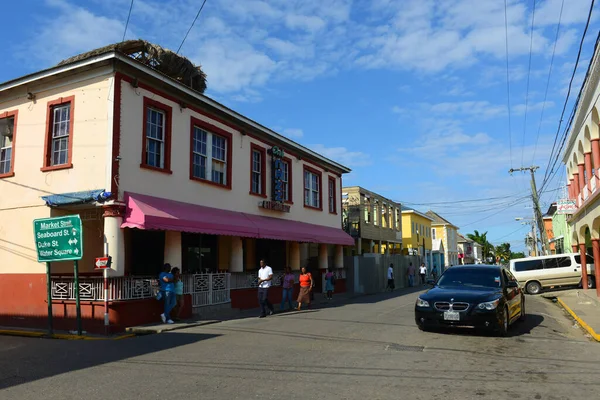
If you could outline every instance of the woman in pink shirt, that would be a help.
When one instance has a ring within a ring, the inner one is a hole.
[[[292,272],[290,267],[286,267],[284,271],[283,282],[282,300],[280,307],[281,311],[284,311],[284,306],[287,298],[288,305],[289,303],[290,310],[294,308],[293,306],[292,299],[293,286],[295,282],[295,277]]]

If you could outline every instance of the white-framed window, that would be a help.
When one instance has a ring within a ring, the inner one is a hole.
[[[262,152],[257,150],[252,150],[252,180],[251,189],[252,193],[259,194],[263,194],[262,179],[262,173],[263,175],[262,166]]]
[[[379,208],[379,204],[378,200],[375,200],[374,207],[374,217],[373,221],[374,225],[378,225],[379,223],[379,215],[380,211]]]
[[[289,182],[290,164],[286,161],[282,161],[281,164],[282,174],[281,178],[282,188],[282,196],[284,201],[291,201],[289,187],[290,189]]]
[[[369,197],[368,196],[364,196],[364,202],[363,200],[364,208],[364,215],[365,223],[371,223],[371,202]]]
[[[382,217],[381,216],[382,222],[382,227],[387,228],[388,218],[387,209],[387,205],[386,203],[382,203],[382,213],[381,211]]]
[[[304,204],[309,207],[320,208],[320,178],[317,174],[307,170],[304,170]]]
[[[6,134],[5,136],[4,132],[0,132],[0,175],[11,173],[13,147],[12,149],[13,136]],[[12,117],[7,118],[3,126],[6,125],[7,132],[14,132],[14,118]]]
[[[436,230],[437,229],[433,228],[431,230],[432,235],[432,239],[434,239],[435,241],[436,237]]]
[[[164,169],[165,167],[165,128],[166,123],[165,114],[163,111],[150,107],[147,110],[146,133],[146,164],[149,166]]]
[[[192,142],[193,142],[192,152],[193,152],[192,176],[199,179],[208,180],[218,184],[224,185],[228,185],[227,178],[227,139],[194,125]]]
[[[68,164],[69,155],[70,125],[71,103],[54,106],[52,108],[52,116],[51,149],[50,165],[53,166]]]
[[[330,177],[328,180],[328,198],[329,212],[331,213],[335,213],[337,212],[336,207],[336,182],[334,178]]]
[[[395,225],[396,230],[400,230],[401,224],[401,213],[400,209],[397,209],[395,210],[396,216],[395,215],[396,221],[396,227]]]

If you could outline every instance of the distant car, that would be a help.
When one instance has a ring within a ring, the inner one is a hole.
[[[479,264],[454,266],[446,270],[440,277],[437,282],[429,281],[435,286],[418,297],[415,306],[415,321],[420,330],[426,330],[442,327],[463,327],[482,328],[495,331],[502,336],[507,335],[510,325],[517,321],[525,319],[525,296],[516,279],[509,270],[497,265],[483,265]]]

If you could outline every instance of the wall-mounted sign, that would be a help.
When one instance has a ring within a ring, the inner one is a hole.
[[[281,202],[272,201],[268,201],[267,200],[259,202],[259,207],[264,208],[270,210],[286,212],[290,213],[290,206]]]
[[[556,213],[559,214],[574,214],[577,209],[575,200],[565,199],[561,199],[557,201],[557,208]]]
[[[272,202],[282,203],[285,201],[284,194],[284,184],[283,180],[284,166],[283,160],[284,154],[284,150],[274,146],[269,151],[272,157]]]

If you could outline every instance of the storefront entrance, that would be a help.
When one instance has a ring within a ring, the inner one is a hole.
[[[257,269],[261,259],[265,259],[268,265],[272,267],[273,270],[283,270],[287,263],[286,245],[286,241],[263,239],[256,239],[256,263]]]
[[[188,233],[182,232],[182,270],[184,274],[216,273],[218,270],[218,237],[214,235]]]

